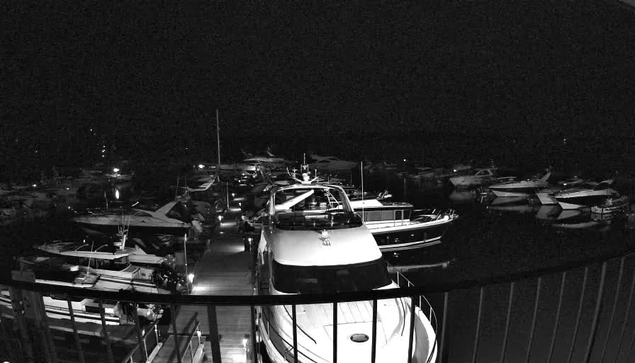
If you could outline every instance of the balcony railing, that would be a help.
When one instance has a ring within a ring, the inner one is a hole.
[[[329,294],[239,296],[199,295],[155,295],[127,291],[113,292],[44,285],[4,278],[0,283],[13,289],[12,308],[3,310],[0,338],[0,358],[10,362],[52,362],[67,361],[116,363],[154,361],[195,362],[206,354],[211,354],[215,363],[221,360],[220,347],[236,351],[234,360],[254,361],[263,354],[254,338],[256,334],[254,310],[279,305],[289,305],[296,321],[296,307],[300,304],[334,304],[356,301],[372,301],[375,306],[381,299],[409,298],[422,309],[431,322],[441,321],[436,327],[438,347],[437,362],[583,362],[598,361],[629,362],[635,341],[635,323],[632,308],[635,283],[635,256],[628,254],[619,256],[601,256],[594,259],[531,272],[466,281],[449,286],[443,284],[415,286],[403,276],[394,277],[401,287],[397,289]],[[33,312],[34,296],[54,294],[58,296],[81,297],[94,299],[101,306],[113,301],[130,302],[133,307],[133,321],[125,335],[114,337],[122,330],[106,323],[104,308],[100,309],[101,321],[98,332],[90,336],[88,329],[72,313],[61,325],[54,319]],[[237,315],[241,319],[250,319],[250,330],[242,332],[231,331],[232,326],[219,324],[220,315],[216,311],[222,307],[229,309],[246,308],[247,314]],[[143,305],[158,304],[169,307],[171,321],[142,324],[136,307]],[[286,343],[289,347],[288,361],[302,361],[302,351],[297,349],[297,333]],[[194,312],[185,327],[177,326],[176,315],[201,308],[207,313],[207,320]],[[74,343],[74,349],[68,349],[69,341],[57,345],[55,334],[62,330]],[[229,346],[229,337],[238,333],[246,337],[242,347]],[[333,339],[334,362],[337,358],[337,339]],[[205,339],[211,341],[205,354]],[[337,326],[337,314],[333,314],[334,326]],[[370,362],[378,358],[374,350]],[[412,322],[408,327],[412,337]],[[409,348],[412,353],[412,339]]]

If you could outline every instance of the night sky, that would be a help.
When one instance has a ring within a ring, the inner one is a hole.
[[[187,152],[192,158],[215,160],[215,110],[220,109],[222,147],[227,158],[240,158],[240,148],[256,152],[271,144],[277,152],[296,158],[307,150],[353,158],[385,159],[414,158],[433,166],[458,160],[472,159],[531,164],[540,170],[548,164],[591,163],[611,169],[633,165],[635,150],[635,12],[612,1],[517,0],[507,1],[346,2],[346,6],[276,1],[171,2],[167,1],[89,1],[78,4],[55,1],[13,1],[0,4],[2,14],[0,83],[2,128],[1,133],[4,173],[18,165],[48,166],[89,163],[98,156],[101,142],[116,146],[117,157],[166,160]]]

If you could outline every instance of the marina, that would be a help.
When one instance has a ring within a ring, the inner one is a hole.
[[[633,363],[635,356],[635,145],[633,141],[635,52],[633,1],[459,1],[325,4],[302,2],[273,2],[32,3],[16,2],[4,5],[2,95],[0,131],[0,363],[553,363]]]
[[[590,211],[569,211],[523,198],[480,198],[478,193],[468,193],[468,198],[451,199],[452,187],[440,187],[384,174],[368,174],[365,179],[366,188],[390,189],[391,200],[407,200],[412,203],[390,202],[386,204],[414,209],[424,207],[451,208],[458,217],[435,244],[427,244],[414,250],[383,251],[391,273],[402,272],[396,279],[400,286],[421,287],[425,292],[433,285],[432,292],[425,295],[429,301],[428,309],[435,314],[435,331],[453,342],[471,339],[460,334],[460,324],[476,324],[475,316],[453,315],[460,311],[470,311],[481,298],[460,286],[485,283],[484,288],[499,299],[506,300],[500,282],[493,284],[489,281],[507,281],[519,276],[514,288],[520,295],[509,302],[520,307],[531,303],[522,293],[532,282],[526,278],[545,271],[569,270],[567,266],[584,264],[601,256],[625,256],[624,269],[631,267],[629,253],[633,244],[633,232],[628,226],[627,209],[612,220],[596,221]],[[182,302],[177,304],[162,304],[164,311],[162,318],[136,332],[134,319],[127,325],[106,327],[114,354],[121,358],[128,355],[156,362],[188,362],[197,362],[214,357],[220,362],[252,362],[262,356],[264,347],[252,344],[259,335],[256,320],[249,306],[242,303],[204,305]],[[231,300],[235,297],[255,298],[258,288],[255,261],[260,232],[246,229],[241,216],[241,208],[232,207],[249,199],[243,197],[245,188],[237,186],[225,194],[232,198],[215,229],[197,237],[183,239],[182,250],[175,251],[182,272],[187,267],[188,293],[183,298],[198,296]],[[74,322],[49,317],[49,325],[56,336],[67,337],[55,342],[65,342],[76,333],[88,342],[85,348],[90,350],[91,337],[104,337],[104,327],[99,323],[82,323],[78,314]],[[317,214],[322,203],[311,195],[300,194],[289,206],[302,205],[302,213]],[[43,244],[40,249],[73,255],[81,254],[81,249]],[[440,358],[448,362],[460,361],[461,354],[440,351],[453,345],[438,346]],[[483,297],[483,314],[498,317],[501,310]],[[583,276],[571,269],[568,284],[580,284]],[[539,288],[534,282],[534,289],[554,289],[554,284],[542,282]],[[484,339],[480,344],[490,350],[500,346]],[[439,321],[442,315],[453,328],[445,331]],[[125,248],[116,253],[129,257],[131,249]],[[10,304],[2,310],[7,317],[12,315]],[[452,304],[451,315],[443,315],[448,303]],[[492,257],[503,263],[484,265]],[[83,233],[83,229],[71,224],[76,233]],[[615,262],[606,266],[611,271],[615,271]],[[361,217],[369,210],[359,207]],[[456,298],[445,302],[447,293]],[[142,235],[134,234],[131,240],[141,239]],[[172,299],[179,302],[182,298],[175,295]],[[73,351],[63,350],[69,358]],[[499,317],[494,320],[483,324],[495,324]],[[540,251],[540,258],[530,252]],[[522,314],[509,319],[523,319]],[[323,222],[313,218],[311,223]],[[346,319],[346,311],[339,319]],[[135,344],[142,339],[143,345]]]

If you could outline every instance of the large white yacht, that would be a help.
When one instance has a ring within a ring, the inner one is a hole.
[[[258,293],[266,295],[318,294],[398,288],[389,276],[386,264],[372,234],[352,208],[343,187],[319,184],[309,179],[308,170],[304,167],[303,182],[272,189],[267,207],[258,248]],[[358,301],[337,303],[337,326],[333,326],[333,303],[296,305],[296,332],[297,351],[294,350],[293,306],[281,305],[258,308],[257,312],[259,335],[271,362],[289,362],[297,354],[297,362],[333,362],[334,329],[337,329],[336,352],[337,362],[358,362],[371,361],[371,350],[373,338],[373,301]],[[408,361],[411,298],[394,298],[377,301],[376,362],[389,362]],[[417,306],[415,310],[412,357],[414,362],[434,362],[436,358],[436,334],[429,320]]]

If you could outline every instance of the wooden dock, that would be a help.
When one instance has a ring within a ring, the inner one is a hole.
[[[203,255],[197,262],[195,267],[192,271],[195,276],[191,294],[198,295],[253,295],[253,289],[252,272],[250,268],[251,252],[245,251],[242,237],[234,232],[226,232],[213,237]],[[181,306],[175,318],[179,339],[179,352],[183,357],[182,362],[201,361],[196,358],[212,361],[212,356],[208,310],[208,306]],[[246,352],[243,341],[246,334],[250,334],[251,328],[251,316],[249,307],[218,306],[216,310],[217,323],[220,342],[221,363],[245,363],[251,361]],[[169,326],[170,339],[166,340],[156,356],[152,362],[178,362],[176,346],[173,331],[173,326]],[[203,346],[199,353],[199,357],[195,357],[198,339],[195,333],[192,342],[192,355],[188,350],[188,339],[195,324],[194,316],[200,325],[201,339]]]

